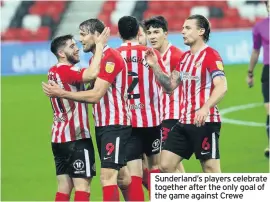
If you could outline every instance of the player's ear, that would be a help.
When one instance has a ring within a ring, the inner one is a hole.
[[[199,31],[199,35],[202,36],[204,35],[205,31],[205,29],[204,28],[200,28]]]
[[[57,53],[59,57],[64,58],[65,56],[64,50],[63,49],[59,49]]]
[[[166,30],[164,33],[167,39],[168,35],[168,32]]]

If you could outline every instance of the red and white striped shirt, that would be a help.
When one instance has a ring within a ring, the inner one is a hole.
[[[159,109],[160,111],[159,94],[159,89],[152,70],[146,62],[145,59],[145,52],[149,49],[145,46],[139,45],[139,43],[134,42],[130,43],[123,43],[118,49],[126,62],[128,67],[128,86],[129,84],[128,92],[128,96],[131,113],[132,127],[152,127],[157,126],[161,124]],[[160,54],[156,51],[158,55]]]
[[[101,61],[100,70],[98,77],[99,78],[111,83],[111,85],[104,96],[101,99],[99,103],[92,105],[93,109],[93,113],[95,121],[95,126],[97,127],[101,126],[116,125],[130,125],[130,112],[128,108],[127,92],[128,84],[127,71],[127,67],[125,62],[118,51],[113,49],[106,46],[103,51],[103,56]]]
[[[180,100],[181,90],[180,86],[175,89],[173,93],[169,95],[168,94],[164,92],[162,88],[160,88],[160,94],[161,114],[161,120],[174,119],[180,119]],[[171,44],[169,44],[167,50],[161,55],[162,61],[165,67],[165,71],[170,74],[177,66],[183,53],[183,52]]]
[[[90,134],[88,118],[88,111],[87,104],[69,100],[60,98],[50,98],[50,99],[54,113],[54,119],[52,127],[52,143],[62,143],[81,139],[90,138]],[[64,89],[68,91],[76,92],[85,90],[84,85],[82,79],[83,71],[86,69],[80,69],[74,66],[62,64],[58,64],[50,69],[48,73],[48,80],[53,81],[59,85]]]
[[[185,52],[180,61],[180,63],[176,69],[177,72],[179,70],[182,81],[182,87],[180,111],[180,122],[186,124],[195,124],[194,121],[196,110],[200,109],[207,101],[210,97],[214,88],[213,78],[217,76],[225,76],[223,69],[223,63],[221,58],[218,52],[210,47],[206,46],[194,55],[189,51]],[[210,109],[206,122],[221,122],[221,118],[217,106]]]

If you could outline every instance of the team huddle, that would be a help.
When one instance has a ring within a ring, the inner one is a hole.
[[[182,160],[190,158],[194,154],[201,164],[203,172],[217,173],[221,171],[220,167],[219,140],[221,120],[217,106],[227,91],[227,84],[222,60],[217,51],[213,49],[206,44],[209,39],[210,31],[209,21],[203,15],[192,15],[186,19],[182,29],[183,41],[190,49],[184,53],[168,41],[168,24],[165,18],[161,16],[156,16],[145,20],[141,23],[133,16],[124,16],[118,20],[118,31],[123,43],[116,50],[106,45],[110,35],[110,29],[97,19],[90,19],[83,22],[79,25],[80,40],[84,52],[93,52],[93,57],[89,58],[89,68],[79,68],[75,66],[80,60],[79,55],[79,49],[72,35],[65,35],[55,38],[51,43],[51,50],[58,59],[58,63],[49,69],[48,76],[48,83],[42,83],[43,91],[50,99],[54,115],[52,130],[52,149],[55,161],[58,186],[55,201],[69,201],[71,192],[75,190],[74,201],[89,201],[91,180],[96,175],[94,147],[90,133],[89,118],[87,105],[91,103],[94,120],[96,141],[101,165],[100,180],[102,185],[103,201],[120,201],[119,188],[126,201],[144,201],[143,184],[150,191],[150,173],[167,172],[165,173],[185,172]]]

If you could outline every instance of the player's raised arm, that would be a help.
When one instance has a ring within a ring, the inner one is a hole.
[[[95,53],[93,57],[92,61],[88,68],[84,71],[83,76],[83,81],[85,82],[89,82],[96,79],[100,71],[100,64],[102,57],[103,53],[103,49],[106,44],[108,39],[110,35],[110,28],[106,27],[100,35],[99,36],[97,32],[95,36],[94,35],[95,45]],[[84,33],[80,33],[81,35]]]
[[[180,72],[175,70],[172,72],[170,76],[163,71],[162,70],[161,68],[162,64],[161,60],[159,60],[156,54],[153,49],[149,49],[146,53],[146,60],[149,65],[153,70],[156,77],[158,81],[167,93],[169,93],[173,91],[174,89],[178,87],[181,81],[180,74]]]

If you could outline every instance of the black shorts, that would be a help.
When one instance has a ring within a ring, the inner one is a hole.
[[[264,65],[261,78],[262,86],[262,92],[264,100],[264,103],[268,103],[269,101],[269,65]]]
[[[96,175],[95,158],[94,148],[93,146],[92,139],[88,138],[89,139],[84,139],[63,143],[52,143],[52,149],[54,157],[56,169],[56,175],[61,175],[66,174],[73,178],[88,178],[92,177]]]
[[[97,145],[101,162],[101,168],[110,168],[118,170],[124,165],[126,164],[126,156],[125,151],[126,145],[130,137],[132,129],[131,126],[113,125],[109,125],[111,126],[95,127],[95,129]]]
[[[163,120],[161,125],[162,129],[161,127],[162,131],[162,147],[164,146],[164,142],[167,140],[169,132],[170,132],[172,127],[177,123],[178,123],[179,120],[177,119],[166,119],[168,120]]]
[[[161,131],[160,126],[156,126],[158,127],[150,127],[136,128],[132,128],[132,132],[126,148],[127,157],[127,161],[130,161],[138,159],[142,159],[143,153],[147,154],[145,155],[147,156],[151,156],[159,153],[161,149]]]
[[[204,126],[198,127],[192,124],[182,124],[178,122],[172,129],[169,133],[168,137],[164,145],[163,150],[167,150],[172,152],[188,160],[194,152],[197,159],[205,160],[210,159],[220,159],[219,148],[219,136],[221,127],[221,123],[206,123]]]

